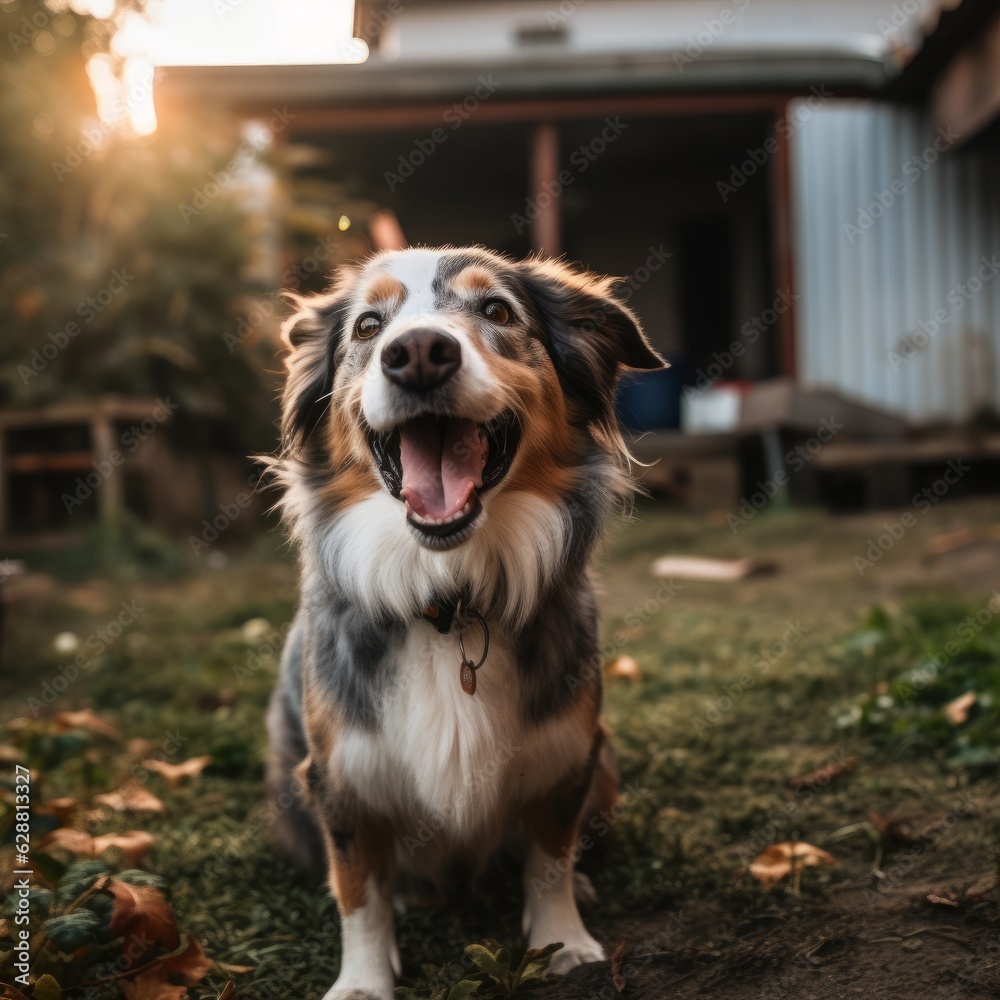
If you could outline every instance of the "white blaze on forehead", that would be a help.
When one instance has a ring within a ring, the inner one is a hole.
[[[403,283],[407,290],[406,300],[397,316],[401,317],[417,314],[433,313],[434,309],[435,292],[433,287],[438,268],[441,262],[447,255],[446,251],[417,249],[404,251],[390,255],[381,264],[380,270],[390,275]]]
[[[456,416],[483,422],[493,417],[503,408],[498,398],[498,384],[490,369],[489,362],[469,334],[468,324],[457,312],[441,313],[436,311],[434,284],[441,262],[455,253],[450,251],[416,249],[394,252],[380,259],[368,280],[376,280],[378,274],[387,275],[402,283],[406,289],[406,298],[379,336],[364,376],[361,399],[365,418],[376,431],[390,430],[403,420],[415,415],[409,394],[392,383],[381,369],[381,352],[386,344],[407,330],[429,324],[454,337],[461,345],[462,365],[450,383]]]

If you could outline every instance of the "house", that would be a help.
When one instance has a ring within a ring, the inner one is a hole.
[[[399,223],[382,242],[398,231],[411,243],[482,243],[513,254],[564,254],[598,271],[624,275],[630,299],[674,371],[655,386],[651,424],[677,425],[681,384],[696,392],[722,381],[792,380],[797,389],[833,393],[916,426],[961,425],[1000,408],[1000,156],[1000,12],[987,0],[477,0],[357,0],[354,32],[370,50],[365,62],[350,65],[163,68],[157,87],[158,109],[165,114],[189,101],[212,102],[248,119],[267,116],[275,105],[295,112],[282,141],[323,150],[321,174]]]

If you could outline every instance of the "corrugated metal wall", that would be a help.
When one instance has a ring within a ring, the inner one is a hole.
[[[984,407],[1000,412],[1000,156],[957,149],[941,153],[934,147],[951,147],[952,138],[931,128],[924,112],[887,104],[832,100],[815,109],[794,101],[791,121],[803,121],[790,135],[797,291],[798,375],[804,385],[832,388],[920,423],[962,422]]]

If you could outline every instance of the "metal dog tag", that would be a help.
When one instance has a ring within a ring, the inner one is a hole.
[[[468,660],[463,660],[460,669],[460,682],[463,689],[467,694],[471,696],[475,694],[477,685],[476,669],[473,663]]]
[[[470,696],[475,694],[477,686],[476,672],[485,662],[489,649],[489,630],[485,620],[479,612],[471,609],[462,609],[462,615],[469,617],[478,623],[482,631],[483,639],[483,652],[477,664],[467,657],[463,639],[464,625],[458,634],[458,643],[462,658],[460,669],[460,682],[463,689]]]

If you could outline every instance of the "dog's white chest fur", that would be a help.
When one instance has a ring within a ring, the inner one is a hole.
[[[476,693],[470,697],[460,684],[461,655],[455,631],[444,637],[424,622],[413,622],[387,674],[392,677],[382,696],[378,732],[347,731],[336,748],[338,770],[362,797],[379,812],[402,821],[402,826],[445,832],[451,838],[463,842],[481,833],[483,823],[497,816],[511,790],[511,768],[524,747],[519,718],[517,673],[509,651],[495,638],[484,666],[478,671]],[[474,627],[466,640],[470,653],[478,658],[481,643]]]

